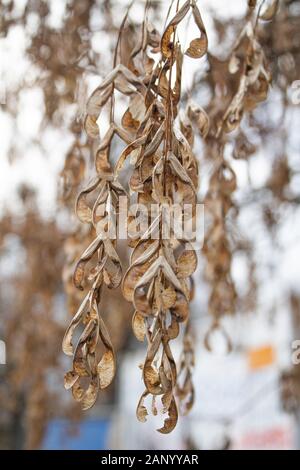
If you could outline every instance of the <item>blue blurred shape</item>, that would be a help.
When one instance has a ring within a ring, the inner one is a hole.
[[[49,450],[102,450],[107,449],[108,434],[110,425],[110,421],[107,419],[88,419],[81,422],[75,423],[62,419],[56,419],[49,422],[42,445],[42,449]]]

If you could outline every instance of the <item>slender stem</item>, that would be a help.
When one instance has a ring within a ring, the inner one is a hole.
[[[132,0],[126,11],[119,29],[117,41],[114,54],[113,66],[114,70],[117,64],[117,63],[119,48],[121,44],[122,35],[124,28],[126,22],[131,8],[134,2],[134,0]],[[110,122],[114,122],[114,112],[115,98],[114,94],[115,88],[114,82],[113,81],[112,88],[111,102],[110,111]]]
[[[262,8],[265,3],[266,0],[262,0],[262,1],[259,7],[256,17],[253,30],[254,30],[254,34],[256,34],[256,30],[257,28],[258,22]]]

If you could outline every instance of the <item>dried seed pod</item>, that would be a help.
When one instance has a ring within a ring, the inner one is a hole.
[[[193,340],[190,326],[190,322],[187,322],[185,329],[183,343],[183,348],[180,359],[179,364],[178,377],[178,381],[176,391],[177,396],[180,402],[180,409],[183,414],[187,414],[193,406],[195,397],[195,392],[192,379],[192,375],[195,363],[195,357],[193,345]]]
[[[266,21],[269,21],[273,19],[277,12],[277,10],[279,6],[279,0],[272,0],[270,4],[265,7],[262,5],[261,11],[259,13],[259,19]]]

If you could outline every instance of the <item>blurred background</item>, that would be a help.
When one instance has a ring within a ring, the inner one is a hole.
[[[208,311],[211,286],[206,274],[206,259],[199,251],[199,268],[194,276],[196,293],[191,309],[192,330],[195,343],[195,404],[189,415],[181,417],[174,432],[165,436],[156,432],[160,422],[159,417],[152,417],[143,425],[135,417],[136,403],[143,389],[139,366],[143,360],[145,345],[138,343],[131,332],[131,306],[123,299],[120,291],[108,292],[105,298],[106,321],[118,358],[118,373],[113,385],[101,393],[96,405],[84,413],[63,388],[63,374],[69,367],[69,359],[61,353],[61,342],[65,329],[80,303],[81,294],[74,291],[71,278],[75,260],[88,244],[89,230],[78,222],[74,214],[74,199],[93,172],[91,144],[81,126],[85,103],[89,95],[111,69],[117,34],[128,4],[125,0],[0,0],[0,319],[1,360],[0,369],[0,449],[300,449],[300,370],[295,353],[300,331],[300,0],[281,0],[276,19],[259,30],[259,37],[272,71],[273,83],[268,98],[242,122],[241,132],[247,136],[249,145],[233,156],[240,135],[234,135],[226,147],[226,157],[237,175],[238,188],[234,195],[234,209],[227,222],[231,251],[231,274],[237,298],[236,311],[221,320],[234,349],[227,355],[224,336],[216,332],[212,338],[212,351],[206,351],[204,339],[212,321]],[[213,63],[224,64],[244,24],[247,13],[247,0],[198,0],[209,39],[209,56],[186,64],[183,92],[186,102],[192,91],[194,101],[205,108],[209,107],[214,85],[210,72]],[[194,148],[200,164],[200,203],[205,195],[213,165],[198,138]],[[161,33],[169,2],[152,1],[150,13],[152,22]],[[127,28],[133,28],[143,20],[144,2],[136,0],[131,8]],[[124,263],[128,260],[127,248],[120,246]],[[174,344],[175,356],[179,357],[180,349]]]

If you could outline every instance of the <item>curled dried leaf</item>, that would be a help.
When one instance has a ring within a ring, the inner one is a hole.
[[[80,290],[84,290],[82,285],[85,273],[85,267],[87,263],[100,248],[103,242],[101,239],[101,237],[97,237],[89,246],[82,255],[76,266],[73,277],[73,281],[75,286]]]
[[[77,375],[74,371],[70,371],[66,373],[64,377],[64,385],[67,390],[73,387],[73,386],[78,379],[79,378],[78,373]]]
[[[161,43],[161,49],[162,55],[166,58],[170,58],[172,54],[174,48],[174,44],[171,40],[171,38],[174,33],[176,28],[180,22],[184,19],[190,8],[190,2],[191,1],[187,0],[184,4],[178,11],[169,23],[164,32],[162,36]]]
[[[91,193],[98,187],[100,192],[103,191],[105,184],[104,182],[101,182],[99,176],[96,176],[89,182],[88,186],[81,191],[77,197],[75,209],[76,209],[76,214],[80,221],[84,223],[88,223],[92,222],[92,210],[87,203],[87,196]]]
[[[116,366],[115,361],[115,357],[113,351],[114,350],[107,350],[103,355],[97,367],[99,378],[100,384],[100,388],[103,389],[109,386],[113,380],[115,373]]]
[[[80,402],[82,401],[84,394],[84,390],[81,386],[79,380],[75,382],[72,388],[72,394],[75,401]]]
[[[196,193],[196,190],[192,181],[185,169],[176,157],[172,152],[168,152],[168,160],[173,171],[184,183],[186,183],[191,186],[192,190]]]
[[[113,88],[112,84],[105,89],[104,90],[100,87],[95,89],[94,91],[88,100],[86,109],[87,113],[88,116],[92,116],[92,118],[97,120],[100,114],[101,110],[111,96],[113,92]],[[89,133],[88,131],[88,135],[90,135]]]
[[[136,94],[132,99],[128,109],[127,109],[122,118],[122,126],[131,132],[136,132],[138,129],[145,115],[146,110],[143,98],[140,94]]]
[[[139,259],[132,265],[128,269],[123,278],[122,285],[122,291],[125,299],[129,301],[133,301],[134,292],[140,279],[141,279],[151,265],[152,256],[151,258],[147,258],[144,262],[139,261]],[[151,255],[154,256],[155,252]]]
[[[91,381],[87,389],[84,393],[81,402],[82,410],[87,410],[91,408],[95,403],[97,399],[99,388],[99,379],[97,375],[93,376]]]
[[[159,432],[163,434],[167,434],[171,432],[176,426],[178,419],[178,412],[176,403],[174,398],[173,398],[168,409],[168,418],[165,419],[164,424],[162,428],[158,429],[158,433]]]
[[[74,354],[73,365],[73,370],[81,377],[90,376],[90,367],[88,361],[88,354],[93,351],[93,349],[97,340],[98,328],[98,323],[95,319],[91,319],[86,326],[78,341]],[[91,346],[91,351],[89,350]]]
[[[270,21],[273,19],[277,12],[279,4],[279,0],[272,0],[270,4],[268,5],[260,12],[259,17],[261,20],[266,21]]]
[[[148,392],[154,395],[158,395],[161,394],[162,390],[160,384],[160,379],[159,374],[155,368],[147,362],[146,362],[143,368],[143,377],[146,388]]]
[[[176,300],[176,293],[175,289],[171,286],[168,287],[162,291],[161,295],[162,303],[163,310],[167,310],[169,309],[175,304]]]
[[[144,401],[146,397],[149,393],[148,391],[145,391],[142,395],[138,403],[137,409],[136,412],[137,419],[141,422],[143,422],[143,423],[147,421],[146,417],[148,416],[148,412],[145,406],[144,405]]]
[[[171,323],[167,329],[167,333],[169,340],[177,338],[179,334],[179,324],[176,315],[172,314],[171,314]]]
[[[94,116],[86,115],[84,122],[84,127],[87,134],[90,138],[94,139],[98,139],[99,137],[99,128],[97,122],[97,118]]]
[[[110,239],[104,239],[104,249],[107,256],[107,262],[105,263],[104,276],[104,281],[106,285],[110,288],[116,288],[120,285],[122,277],[122,268],[120,259]]]
[[[144,341],[146,333],[146,328],[145,319],[143,315],[136,311],[133,316],[132,321],[132,325],[133,331],[137,339],[142,342]]]
[[[146,132],[144,135],[138,138],[133,142],[128,145],[123,151],[120,156],[118,161],[115,167],[115,175],[117,176],[118,174],[121,170],[126,160],[132,153],[133,152],[141,149],[142,145],[146,142],[148,135]]]
[[[188,249],[182,252],[177,260],[177,275],[179,279],[184,278],[186,278],[190,276],[196,271],[197,267],[198,260],[197,257],[195,250],[191,249]]]
[[[173,398],[173,393],[172,389],[170,389],[165,393],[164,393],[161,399],[163,406],[163,413],[167,413],[171,405]]]
[[[174,315],[176,318],[178,322],[183,322],[188,319],[189,313],[189,305],[187,301],[186,297],[179,293],[177,293],[177,298],[175,303],[171,309],[172,315]]]
[[[200,38],[193,39],[185,53],[188,56],[192,58],[200,58],[206,54],[208,46],[208,42],[206,30],[199,10],[194,0],[192,0],[191,5],[195,22],[199,29],[201,35]]]
[[[73,354],[73,349],[72,340],[74,332],[76,328],[82,320],[89,306],[89,295],[86,295],[86,296],[82,302],[78,310],[72,319],[67,329],[63,339],[62,346],[63,352],[67,355],[72,356]]]

